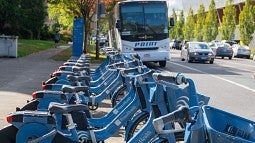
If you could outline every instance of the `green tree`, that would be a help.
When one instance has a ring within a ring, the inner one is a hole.
[[[18,0],[11,0],[13,1],[7,0],[0,0],[0,30],[0,34],[11,35],[17,35],[18,31],[17,28],[18,22],[17,20],[19,12],[20,14],[19,9],[20,1]]]
[[[225,40],[231,40],[232,34],[233,34],[236,27],[236,20],[235,22],[236,11],[235,7],[232,5],[233,1],[234,0],[227,0],[226,3],[226,5],[223,11],[223,18],[222,23],[220,27],[221,38]]]
[[[197,20],[196,22],[194,34],[195,34],[195,37],[197,41],[203,41],[203,30],[202,30],[204,25],[205,15],[205,10],[204,5],[200,5],[199,9],[198,9],[197,13],[196,17],[197,16],[196,20]]]
[[[73,20],[76,18],[83,18],[84,20],[84,43],[83,52],[86,53],[87,53],[88,38],[89,37],[90,29],[90,24],[92,23],[93,17],[95,14],[95,12],[96,0],[48,0],[50,7],[50,18],[55,20],[62,25],[65,26],[71,30],[72,26]],[[67,26],[70,25],[72,25],[71,26]]]
[[[246,0],[245,3],[245,4],[242,11],[241,12],[239,16],[239,25],[240,39],[243,43],[243,44],[248,45],[252,39],[253,38],[252,34],[254,33],[255,27],[254,22],[253,13],[250,12],[254,9],[252,9],[251,0]]]
[[[89,35],[91,32],[91,24],[95,23],[95,20],[94,22],[96,12],[97,0],[48,0],[48,2],[52,5],[51,8],[56,8],[55,10],[51,10],[51,14],[50,17],[57,20],[60,24],[67,26],[71,23],[72,23],[74,18],[77,17],[83,18],[85,22],[84,25],[84,43],[83,52],[87,54],[87,49],[89,42],[88,43]],[[101,2],[107,4],[106,10],[107,9],[112,9],[115,1],[111,0],[101,0]],[[99,49],[96,49],[96,59],[99,59]],[[68,27],[71,28],[72,26]]]
[[[192,40],[194,37],[194,29],[195,23],[193,11],[190,7],[189,11],[188,16],[187,15],[186,21],[184,25],[183,30],[184,38],[188,40]]]
[[[177,15],[175,11],[175,9],[173,9],[172,14],[173,20],[174,18],[175,25],[171,28],[169,34],[170,32],[170,39],[176,39],[177,38],[176,33],[176,29],[177,25],[176,27],[177,19]]]
[[[176,32],[177,39],[182,40],[183,40],[184,36],[183,38],[183,32],[182,28],[183,30],[184,20],[184,15],[183,10],[181,10],[179,16],[178,14],[178,19],[176,25],[175,34]]]
[[[216,38],[218,34],[218,21],[217,12],[214,0],[211,0],[210,3],[208,13],[206,15],[205,21],[203,29],[203,33],[204,41],[208,42],[213,40],[216,39]]]
[[[17,18],[19,22],[20,32],[25,33],[23,34],[24,36],[28,35],[29,36],[24,38],[34,39],[40,39],[41,30],[43,29],[45,17],[47,14],[46,9],[44,4],[44,0],[21,0],[20,6],[20,10],[19,17]]]

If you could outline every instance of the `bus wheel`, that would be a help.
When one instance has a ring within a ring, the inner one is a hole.
[[[166,65],[166,61],[159,61],[160,68],[161,67],[165,67]]]

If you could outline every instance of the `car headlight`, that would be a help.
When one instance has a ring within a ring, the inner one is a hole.
[[[211,53],[208,53],[209,56],[213,56],[215,54]]]
[[[198,53],[196,52],[192,52],[189,54],[194,55],[198,55]]]

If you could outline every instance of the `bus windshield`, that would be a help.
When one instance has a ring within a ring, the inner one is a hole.
[[[168,27],[167,12],[167,8],[165,4],[165,3],[158,2],[150,3],[141,3],[137,2],[135,3],[126,3],[122,5],[121,5],[120,9],[121,13],[120,14],[122,26],[121,33],[122,39],[131,40],[131,41],[135,39],[144,40],[156,40],[165,39],[168,34]]]

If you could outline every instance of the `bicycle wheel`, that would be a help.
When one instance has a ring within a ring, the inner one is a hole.
[[[144,126],[149,118],[149,114],[148,113],[143,115],[139,118],[138,119],[133,125],[130,129],[127,136],[127,142]],[[175,134],[174,132],[175,138],[177,143],[182,143],[184,140],[184,132],[176,132]],[[161,141],[157,141],[155,142],[168,143],[168,140],[166,139],[158,139]],[[154,136],[156,137],[149,142],[152,143],[156,141],[154,140],[158,140],[157,137],[157,136]],[[181,127],[182,125],[178,123],[178,125],[173,125],[174,127],[179,126],[178,128],[183,128]]]
[[[126,91],[126,86],[122,86],[124,87],[119,88],[117,92],[113,95],[111,100],[112,104],[112,107],[115,107],[121,100],[122,98],[123,100],[124,95],[125,97],[127,92]]]
[[[127,142],[142,128],[146,123],[149,117],[149,116],[148,112],[147,114],[143,114],[139,119],[138,117],[138,120],[134,122],[133,126],[131,127],[127,134]]]
[[[9,125],[5,127],[0,130],[0,141],[4,143],[12,143],[16,142],[16,136],[18,129],[12,125]]]

